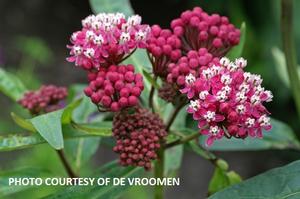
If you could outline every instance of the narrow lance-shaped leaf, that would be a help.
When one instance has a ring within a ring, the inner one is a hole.
[[[22,82],[14,75],[6,71],[2,68],[0,66],[0,92],[1,92],[9,97],[15,101],[19,100],[22,96],[25,93],[26,89]]]

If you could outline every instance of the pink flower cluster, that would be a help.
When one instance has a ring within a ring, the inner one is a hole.
[[[206,48],[201,48],[197,51],[192,50],[187,53],[187,56],[183,56],[179,59],[177,63],[172,63],[168,65],[168,69],[167,82],[172,84],[176,84],[179,89],[183,88],[185,85],[185,78],[188,74],[192,74],[196,76],[199,74],[202,67],[209,67],[219,62],[219,58],[213,57],[213,55],[208,52]]]
[[[130,165],[143,167],[148,171],[151,167],[151,161],[157,158],[156,150],[159,149],[164,138],[167,134],[163,122],[158,115],[154,114],[148,110],[139,107],[135,107],[132,111],[125,110],[120,112],[114,117],[113,126],[113,135],[117,140],[116,145],[113,149],[116,153],[120,154],[120,164],[124,166],[128,166]]]
[[[166,77],[167,73],[166,67],[170,62],[174,62],[178,60],[181,56],[181,42],[179,38],[175,35],[173,34],[171,30],[167,29],[162,29],[157,25],[153,25],[151,28],[151,36],[148,41],[148,45],[147,49],[149,54],[150,61],[152,62],[153,68],[153,73],[158,76],[164,78]]]
[[[134,106],[138,104],[138,99],[142,92],[144,88],[143,81],[143,76],[140,74],[134,74],[135,70],[133,65],[122,65],[116,66],[117,65],[112,65],[106,69],[101,67],[97,73],[89,73],[89,80],[90,82],[88,87],[86,87],[84,91],[87,96],[91,98],[92,102],[96,104],[102,111],[108,111],[117,112],[124,108],[130,107]]]
[[[223,57],[218,64],[210,66],[201,67],[198,74],[191,73],[185,77],[185,88],[181,89],[182,93],[186,94],[190,101],[190,104],[187,109],[188,113],[193,114],[193,118],[198,122],[198,126],[201,130],[201,133],[208,136],[206,143],[209,147],[216,139],[222,139],[224,136],[229,138],[233,136],[237,138],[244,138],[248,136],[255,137],[262,137],[262,129],[271,130],[270,118],[268,117],[269,113],[262,103],[272,101],[273,96],[271,92],[265,89],[261,86],[262,80],[260,76],[252,74],[248,72],[244,72],[243,68],[247,65],[247,61],[243,58],[239,58],[232,62],[227,58]]]
[[[82,30],[72,33],[71,40],[72,45],[68,46],[71,49],[70,54],[71,55],[67,60],[76,64],[86,70],[90,70],[97,69],[101,66],[107,67],[113,64],[119,64],[137,48],[146,48],[146,42],[149,36],[150,30],[150,26],[141,24],[141,17],[137,15],[132,16],[126,19],[124,15],[120,13],[113,14],[113,13],[101,13],[97,15],[91,15],[82,20]]]
[[[29,110],[31,114],[36,115],[43,113],[46,113],[54,111],[60,109],[64,107],[64,103],[63,102],[67,96],[67,88],[63,87],[57,87],[53,85],[43,85],[36,91],[29,91],[25,93],[23,97],[19,100],[19,103],[25,108]]]
[[[240,35],[240,30],[235,28],[233,24],[230,24],[227,17],[216,14],[209,15],[199,7],[196,7],[192,10],[187,10],[181,14],[180,18],[174,19],[171,23],[171,27],[175,34],[181,38],[183,45],[182,47],[186,52],[192,49],[197,50],[201,48],[207,48],[210,53],[217,57],[223,56],[229,51],[231,47],[239,43]]]

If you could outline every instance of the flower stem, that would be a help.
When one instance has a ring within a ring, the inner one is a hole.
[[[166,127],[166,131],[170,131],[169,130],[171,126],[175,120],[177,116],[177,115],[180,111],[181,109],[185,104],[186,103],[182,103],[180,104],[176,107],[171,115],[171,116],[168,121]]]
[[[184,144],[200,136],[200,134],[201,133],[198,132],[194,133],[184,137],[185,138],[180,139],[165,145],[165,148],[169,148],[173,147],[177,145]]]
[[[155,171],[154,169],[155,178],[163,178],[164,176],[164,148],[162,148],[157,151],[158,159],[155,164]],[[156,185],[155,188],[155,199],[163,199],[164,197],[164,187],[161,185]]]
[[[296,51],[294,38],[293,21],[293,0],[281,0],[281,24],[282,40],[283,50],[285,54],[286,62],[288,73],[289,78],[292,91],[296,105],[297,110],[299,117],[300,115],[300,81],[297,68],[297,64]]]
[[[63,150],[56,150],[57,153],[67,173],[69,177],[74,178],[78,177],[72,169],[67,160],[64,154]]]
[[[151,87],[151,88],[149,96],[149,107],[151,108],[152,112],[156,111],[154,109],[153,97],[154,97],[155,88],[152,84]],[[158,80],[157,79],[156,75],[154,78],[154,81]]]

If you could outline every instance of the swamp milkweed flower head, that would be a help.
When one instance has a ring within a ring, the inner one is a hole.
[[[112,65],[106,69],[101,67],[97,73],[89,73],[88,77],[90,82],[88,86],[84,91],[87,96],[90,97],[92,102],[98,106],[99,110],[104,111],[108,111],[117,112],[122,109],[138,105],[138,99],[144,89],[143,78],[142,74],[135,74],[135,70],[133,65],[123,65],[115,66],[117,65]]]
[[[192,10],[188,10],[182,13],[179,18],[175,19],[171,22],[171,27],[175,35],[181,38],[182,42],[182,48],[186,53],[190,50],[197,50],[201,48],[207,48],[208,52],[214,56],[219,57],[224,56],[231,48],[239,43],[240,35],[240,30],[234,27],[234,25],[230,23],[227,17],[216,14],[209,15],[199,7],[196,7]]]
[[[179,90],[185,94],[190,101],[187,112],[193,115],[193,119],[198,122],[198,126],[201,130],[201,134],[209,136],[206,142],[208,146],[212,145],[215,140],[225,137],[229,138],[233,136],[237,138],[244,138],[248,136],[262,138],[262,130],[271,130],[270,118],[268,117],[269,113],[262,103],[272,101],[273,96],[272,93],[261,86],[262,80],[260,76],[248,72],[244,72],[243,68],[247,66],[247,62],[244,58],[239,58],[232,62],[224,56],[217,65],[202,67],[198,76],[191,73],[185,77],[185,88]]]
[[[97,15],[91,15],[82,20],[82,29],[73,33],[70,40],[72,44],[67,47],[70,48],[70,57],[66,59],[70,62],[75,62],[75,65],[79,66],[86,70],[97,70],[100,66],[107,67],[113,64],[118,64],[124,60],[125,58],[133,53],[136,48],[146,48],[147,44],[146,43],[150,33],[150,26],[141,24],[141,17],[138,15],[131,16],[126,19],[123,13],[101,13]]]
[[[151,28],[151,35],[147,43],[148,43],[148,47],[147,48],[149,57],[151,62],[152,62],[153,68],[153,73],[157,76],[161,77],[162,78],[166,78],[167,74],[167,66],[172,62],[176,62],[181,56],[181,42],[179,38],[168,29],[162,29],[157,25],[153,25]]]
[[[20,105],[29,110],[31,114],[36,115],[43,113],[46,113],[54,111],[62,108],[65,106],[64,101],[66,98],[68,93],[67,92],[67,88],[63,87],[59,87],[52,85],[42,85],[38,90],[34,91],[30,91],[26,92],[22,98],[18,101]]]
[[[114,116],[113,125],[113,135],[116,139],[116,145],[113,149],[116,153],[120,154],[119,160],[121,165],[126,166],[138,166],[143,167],[148,171],[151,167],[151,160],[157,159],[157,154],[156,152],[161,146],[167,134],[163,122],[158,115],[153,113],[146,109],[137,106],[130,110],[126,109],[126,110],[119,112]]]

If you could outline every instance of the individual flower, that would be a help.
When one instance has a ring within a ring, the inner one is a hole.
[[[181,56],[181,42],[179,38],[175,35],[173,34],[171,30],[167,29],[162,29],[157,25],[153,25],[151,28],[151,35],[147,42],[148,44],[147,50],[149,55],[149,57],[153,67],[153,73],[157,76],[161,77],[162,78],[166,78],[167,74],[167,66],[172,62],[176,62]]]
[[[190,74],[185,76],[185,86],[180,92],[186,94],[190,101],[187,112],[193,115],[193,119],[198,122],[198,126],[201,130],[201,133],[208,136],[206,143],[209,147],[216,140],[225,137],[229,138],[233,136],[237,138],[244,138],[248,136],[253,137],[262,137],[262,130],[271,130],[269,114],[263,103],[272,101],[273,96],[272,93],[261,86],[262,81],[261,77],[244,71],[243,68],[247,66],[247,62],[244,58],[239,58],[232,62],[227,58],[223,57],[217,65],[201,67],[197,75]]]
[[[82,29],[73,33],[70,40],[72,44],[67,47],[70,48],[70,57],[66,59],[70,62],[75,62],[76,65],[81,67],[86,70],[93,71],[97,70],[100,66],[107,67],[113,64],[118,64],[130,55],[137,48],[146,48],[147,44],[146,44],[150,31],[150,27],[147,25],[141,24],[141,17],[137,15],[131,16],[126,19],[123,13],[101,13],[97,15],[91,15],[82,20]]]
[[[197,50],[201,48],[206,48],[213,56],[220,57],[225,55],[231,48],[239,43],[240,35],[240,30],[234,27],[234,25],[229,23],[229,21],[227,17],[216,14],[209,15],[199,7],[196,7],[192,10],[188,10],[182,13],[179,18],[175,19],[171,22],[171,27],[175,35],[181,38],[182,42],[182,49],[186,52],[193,50]]]
[[[54,111],[60,109],[64,107],[64,102],[67,96],[67,88],[63,87],[59,87],[52,85],[42,85],[38,90],[34,91],[30,91],[26,92],[22,98],[18,101],[20,105],[29,110],[31,114],[36,115],[43,113],[46,113]]]
[[[143,78],[141,74],[135,74],[134,65],[112,65],[107,68],[101,68],[95,73],[90,73],[88,77],[90,82],[88,86],[84,91],[87,96],[90,97],[92,102],[96,104],[101,111],[108,111],[117,112],[122,109],[138,105],[138,99],[142,92],[144,88],[143,82]]]
[[[139,107],[134,107],[132,111],[127,109],[117,113],[114,117],[113,124],[113,135],[116,139],[116,145],[113,149],[116,153],[120,154],[119,161],[121,165],[126,166],[138,166],[143,167],[148,171],[151,167],[151,160],[157,159],[157,155],[156,151],[160,148],[162,143],[167,134],[163,122],[158,115],[153,113],[146,109]]]

